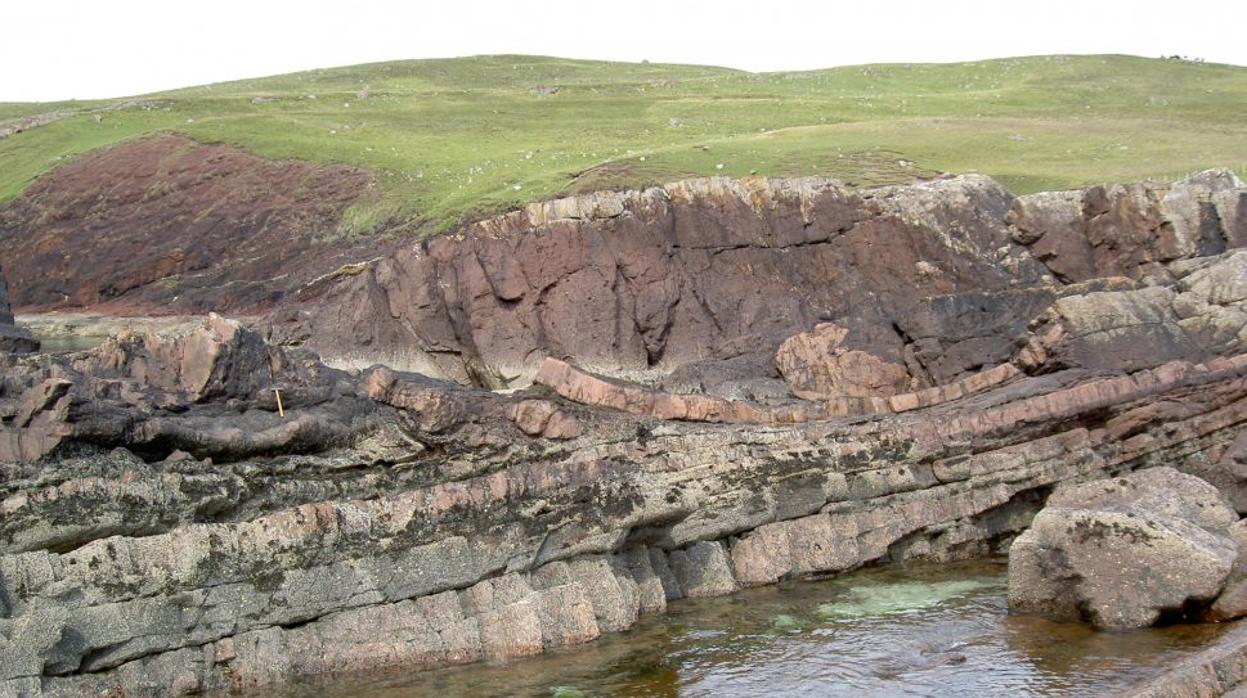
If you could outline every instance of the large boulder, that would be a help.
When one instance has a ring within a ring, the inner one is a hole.
[[[1100,480],[1056,491],[1025,533],[1016,539],[1009,552],[1009,603],[1011,610],[1086,620],[1103,629],[1124,629],[1150,626],[1167,615],[1189,614],[1213,603],[1225,588],[1239,551],[1229,531],[1239,517],[1213,485],[1167,467],[1157,467],[1110,479]]]
[[[1204,615],[1207,620],[1220,621],[1236,619],[1247,615],[1247,520],[1241,520],[1229,529],[1229,535],[1238,548],[1238,555],[1224,590]]]

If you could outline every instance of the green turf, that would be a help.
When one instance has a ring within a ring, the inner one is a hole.
[[[371,64],[190,88],[128,100],[48,105],[0,104],[0,121],[47,111],[77,111],[65,119],[0,140],[0,203],[19,194],[31,181],[74,154],[157,131],[179,131],[205,141],[226,141],[263,156],[355,164],[376,171],[381,187],[351,209],[342,226],[344,235],[388,229],[426,232],[559,193],[657,183],[693,175],[831,175],[859,185],[903,181],[935,171],[978,172],[997,177],[1017,193],[1111,181],[1175,178],[1206,167],[1247,168],[1247,68],[1122,56],[1036,57],[953,64],[856,66],[809,72],[755,74],[713,67],[612,63],[523,56],[480,57]]]

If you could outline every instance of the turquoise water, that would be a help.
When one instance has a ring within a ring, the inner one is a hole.
[[[1128,633],[1096,633],[1083,625],[1007,615],[1003,563],[978,562],[940,565],[898,565],[861,571],[828,580],[789,583],[716,599],[675,602],[664,616],[645,617],[634,630],[605,637],[600,641],[502,665],[472,665],[399,675],[372,681],[352,680],[333,686],[290,690],[289,695],[385,698],[472,696],[529,696],[555,698],[598,696],[652,697],[817,696],[1104,696],[1155,674],[1156,668],[1201,648],[1223,631],[1221,626],[1179,626]]]

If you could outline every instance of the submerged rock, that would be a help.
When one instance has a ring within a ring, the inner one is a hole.
[[[1009,603],[1011,610],[1085,619],[1100,628],[1117,629],[1144,627],[1157,623],[1164,614],[1180,615],[1210,604],[1222,593],[1238,555],[1238,547],[1228,533],[1239,517],[1214,486],[1168,467],[1159,467],[1057,490],[1026,531],[1011,545],[1009,567]]]

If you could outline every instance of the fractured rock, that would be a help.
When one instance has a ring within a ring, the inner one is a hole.
[[[830,179],[693,179],[643,191],[605,192],[538,203],[393,252],[356,275],[338,279],[307,313],[278,312],[271,319],[273,337],[298,339],[336,362],[367,365],[384,357],[388,365],[491,388],[527,386],[545,356],[572,358],[589,370],[636,379],[666,373],[688,363],[769,351],[784,339],[827,319],[852,331],[856,348],[897,362],[904,343],[890,328],[895,318],[923,297],[975,290],[999,290],[1039,283],[1046,270],[1012,239],[1004,219],[1012,198],[1000,185],[982,176],[966,176],[905,186],[856,191]]]
[[[109,339],[94,349],[68,356],[41,356],[8,360],[6,380],[0,387],[0,405],[14,417],[0,425],[0,462],[33,461],[51,452],[64,441],[79,441],[107,448],[123,446],[166,455],[178,449],[200,457],[237,458],[252,454],[322,449],[361,431],[363,418],[376,404],[357,396],[343,373],[327,368],[307,352],[270,347],[256,334],[236,322],[211,315],[200,326],[177,336],[126,333]],[[279,414],[276,395],[279,390],[285,413]]]
[[[580,434],[580,426],[575,417],[565,412],[549,401],[543,400],[524,400],[512,406],[509,416],[519,429],[530,436],[544,436],[545,438],[562,440],[574,438]]]
[[[1213,255],[1247,244],[1247,220],[1242,217],[1241,201],[1247,189],[1232,172],[1212,170],[1166,186],[1140,184],[1100,186],[1075,191],[1038,193],[1015,198],[1009,216],[1014,240],[1029,247],[1035,258],[1044,263],[1057,277],[1070,282],[1084,281],[1099,276],[1125,276],[1136,279],[1168,277],[1163,264],[1180,259]]]

